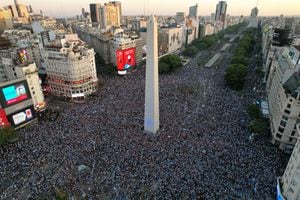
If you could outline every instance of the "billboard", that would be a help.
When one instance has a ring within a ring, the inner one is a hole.
[[[0,108],[0,127],[6,126],[10,126],[10,124],[6,116],[6,114],[4,109]]]
[[[130,49],[121,50],[117,50],[116,52],[117,66],[117,70],[120,71],[124,71],[136,65],[135,56],[135,48],[128,48]]]
[[[20,82],[5,86],[0,89],[0,93],[2,102],[2,107],[4,107],[4,108],[17,103],[21,102],[30,98],[30,94],[28,86],[26,81],[21,81],[23,82]]]
[[[34,119],[35,117],[35,111],[33,106],[31,106],[26,108],[25,108],[7,116],[7,117],[11,124],[15,127],[17,127]]]
[[[19,60],[21,64],[24,64],[28,59],[27,51],[24,49],[20,50],[19,49],[18,54]]]

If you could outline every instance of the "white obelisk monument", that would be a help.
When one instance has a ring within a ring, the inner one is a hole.
[[[149,19],[147,26],[147,49],[146,70],[145,93],[145,107],[144,126],[144,130],[153,134],[157,132],[159,128],[159,90],[158,67],[158,39],[157,26],[157,22],[153,14]]]

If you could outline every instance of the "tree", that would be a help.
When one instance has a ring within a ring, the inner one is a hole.
[[[227,70],[226,69],[225,78],[226,82],[230,88],[237,90],[242,90],[244,85],[244,78],[246,77],[247,73],[247,67],[243,65],[239,64],[231,64]]]
[[[268,123],[262,119],[256,119],[254,120],[253,120],[249,126],[249,127],[251,131],[252,132],[260,135],[265,136],[268,134]]]
[[[180,68],[182,65],[180,57],[179,57],[176,55],[169,55],[162,57],[159,62],[159,72],[161,73],[165,73],[169,72],[174,71],[178,68]]]
[[[188,47],[183,51],[183,55],[185,56],[192,57],[197,54],[198,50],[199,51],[197,47],[193,46],[189,47]]]
[[[159,62],[159,73],[165,73],[170,72],[170,65],[166,63],[163,62]]]
[[[232,64],[241,64],[246,66],[247,64],[248,66],[248,61],[246,57],[241,55],[236,55],[232,58],[231,63]]]
[[[14,128],[10,127],[2,127],[4,128],[0,128],[0,146],[2,146],[6,143],[10,141],[16,140],[18,137],[17,133],[15,132]]]
[[[252,105],[248,105],[247,110],[247,112],[251,119],[259,119],[260,117],[260,110],[258,106],[254,104],[250,104]]]

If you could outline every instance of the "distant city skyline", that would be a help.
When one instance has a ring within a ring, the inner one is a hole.
[[[174,15],[178,12],[184,12],[187,16],[189,7],[198,3],[198,16],[208,16],[215,11],[218,0],[208,2],[203,0],[199,1],[191,0],[183,1],[163,0],[165,1],[155,0],[119,0],[122,4],[122,11],[123,15],[142,15],[144,14],[148,15],[152,13],[158,15]],[[44,15],[58,17],[69,17],[79,15],[81,15],[81,9],[83,8],[89,12],[89,4],[92,3],[102,3],[101,4],[109,2],[109,0],[96,0],[92,1],[72,0],[56,1],[58,0],[44,2],[40,0],[19,0],[19,4],[31,5],[35,13],[39,13],[39,10],[43,10]],[[282,14],[287,16],[292,15],[300,15],[300,0],[260,0],[258,6],[259,12],[259,16],[278,16]],[[256,7],[256,0],[240,1],[242,0],[227,0],[228,7],[227,10],[227,14],[234,16],[244,15],[245,16],[249,16],[252,8]],[[14,4],[14,0],[1,0],[0,6],[2,7],[8,5]]]

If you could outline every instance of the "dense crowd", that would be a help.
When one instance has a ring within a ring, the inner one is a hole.
[[[253,101],[253,97],[229,90],[224,84],[224,74],[228,60],[219,69],[198,67],[197,63],[201,57],[201,53],[185,66],[171,74],[160,76],[160,129],[158,135],[152,135],[143,131],[144,101],[144,68],[122,77],[104,77],[104,86],[100,88],[96,98],[87,100],[86,104],[74,105],[62,111],[56,121],[41,121],[21,130],[21,137],[17,143],[9,145],[0,150],[0,199],[23,199],[52,197],[57,189],[63,189],[70,198],[80,199],[229,199],[242,196],[255,199],[273,199],[275,195],[276,176],[281,175],[281,154],[277,148],[271,145],[268,139],[263,138],[250,142],[248,129],[249,119],[245,111],[245,104]]]

